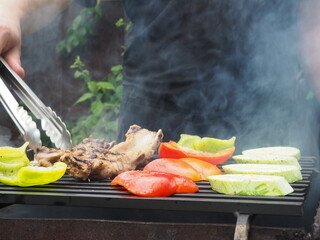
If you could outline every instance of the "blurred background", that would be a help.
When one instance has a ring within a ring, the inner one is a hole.
[[[23,36],[22,55],[22,64],[26,72],[25,81],[44,103],[52,108],[67,124],[76,142],[87,136],[95,133],[90,132],[88,126],[97,126],[95,129],[97,137],[103,136],[112,139],[116,136],[117,118],[121,93],[121,81],[122,77],[121,70],[122,54],[124,50],[125,35],[129,27],[126,21],[121,1],[114,0],[101,1],[96,5],[85,7],[83,3],[75,1],[64,11],[60,14],[48,25],[34,33]],[[7,142],[20,143],[20,137],[16,127],[2,106],[0,106],[0,128],[1,134],[0,141],[3,145]],[[100,118],[104,118],[103,122],[99,123]],[[88,4],[91,1],[83,1]]]

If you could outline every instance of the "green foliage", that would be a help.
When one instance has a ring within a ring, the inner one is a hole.
[[[125,31],[129,31],[132,27],[132,22],[127,22],[122,18],[120,18],[115,24],[116,27],[124,27],[125,29]]]
[[[82,94],[75,104],[81,104],[88,108],[88,114],[72,120],[67,124],[70,131],[74,145],[78,143],[85,138],[91,135],[96,138],[105,138],[113,140],[116,138],[122,91],[122,65],[116,65],[111,68],[107,76],[100,80],[93,79],[91,74],[79,56],[69,68],[74,69],[74,78],[78,79],[84,82],[84,87],[78,90]],[[94,28],[103,14],[102,10],[100,6],[100,1],[98,0],[97,5],[93,8],[84,8],[74,20],[71,26],[67,31],[66,38],[57,44],[56,51],[63,56],[67,56],[75,50],[85,46],[88,38],[95,35]],[[122,27],[127,31],[131,30],[132,24],[127,22],[121,18],[114,24],[118,27]],[[126,46],[120,46],[123,50],[121,57],[124,53]]]
[[[78,16],[76,16],[70,28],[67,30],[65,39],[59,42],[56,47],[56,51],[61,54],[65,56],[71,53],[74,49],[78,49],[84,46],[87,42],[87,37],[90,35],[95,35],[94,26],[102,16],[103,12],[100,6],[100,2],[98,2],[96,6],[92,8],[85,8],[81,10]]]
[[[132,22],[127,22],[122,18],[120,18],[115,24],[116,27],[124,27],[125,31],[129,31],[132,27]],[[121,56],[123,56],[126,49],[126,47],[127,46],[123,45],[120,47],[123,49],[123,53],[122,51]]]
[[[104,138],[115,139],[117,131],[119,110],[120,110],[120,103],[122,92],[122,65],[116,65],[111,68],[111,72],[103,80],[99,81],[92,78],[90,71],[86,69],[84,64],[78,56],[73,64],[70,68],[75,69],[74,76],[77,79],[83,80],[85,84],[82,95],[75,104],[81,104],[85,103],[89,105],[89,111],[88,115],[78,118],[70,129],[74,144],[77,143],[83,139],[91,135],[97,138]]]

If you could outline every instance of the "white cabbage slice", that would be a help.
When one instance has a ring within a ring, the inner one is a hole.
[[[276,146],[272,147],[266,147],[250,149],[242,151],[242,154],[245,155],[260,155],[258,156],[265,155],[270,155],[289,156],[294,157],[298,160],[300,160],[301,154],[299,149],[294,147],[284,146]]]
[[[232,195],[240,195],[263,196],[284,196],[293,192],[294,190],[287,181],[283,177],[279,176],[263,175],[241,174],[226,174],[222,175],[218,175],[207,177],[213,190],[220,193]]]
[[[290,156],[270,155],[236,155],[232,157],[236,162],[236,163],[251,164],[269,164],[288,165],[292,165],[297,166],[300,171],[301,169],[301,167],[298,161],[295,157]]]
[[[289,165],[264,164],[228,164],[228,165],[221,166],[225,172],[225,173],[232,174],[250,174],[267,175],[271,175],[282,176],[283,177],[290,183],[303,179],[302,176],[301,172],[297,166]]]

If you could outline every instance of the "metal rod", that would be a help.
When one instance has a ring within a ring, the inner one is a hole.
[[[249,222],[251,214],[238,214],[237,220],[234,237],[234,240],[248,240],[248,236],[249,232],[250,224]]]

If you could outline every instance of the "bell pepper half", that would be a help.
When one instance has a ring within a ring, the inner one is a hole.
[[[204,161],[198,159],[190,158],[172,159],[174,158],[160,158],[152,161],[145,166],[143,170],[158,172],[162,172],[174,174],[185,177],[193,181],[198,181],[207,180],[207,176],[217,175],[223,173],[216,166]]]
[[[120,185],[127,189],[131,193],[139,196],[146,197],[165,197],[170,196],[177,193],[193,193],[198,191],[198,186],[192,181],[184,177],[173,174],[166,173],[162,172],[155,172],[132,170],[134,171],[130,171],[124,172],[118,175],[112,180],[111,185]]]
[[[228,148],[234,147],[236,138],[235,136],[229,139],[221,139],[209,137],[204,137],[202,138],[196,135],[182,134],[181,133],[179,141],[177,143],[178,145],[186,147],[189,147],[193,149],[202,151],[207,152],[215,153]]]
[[[223,163],[231,157],[235,150],[235,146],[220,151],[215,153],[212,153],[203,151],[195,150],[189,147],[184,147],[179,145],[175,142],[174,141],[170,141],[168,142],[162,142],[159,147],[158,152],[160,158],[194,158],[208,162],[214,165],[222,164]]]
[[[158,172],[162,172],[174,174],[185,177],[193,181],[201,181],[202,179],[200,173],[190,165],[187,163],[178,159],[168,158],[159,158],[161,159],[156,159],[152,161],[145,166],[143,170],[150,171]]]
[[[0,172],[0,182],[7,185],[11,185],[23,187],[27,187],[31,186],[47,184],[55,181],[61,178],[65,174],[67,167],[66,163],[61,162],[57,162],[51,167],[28,166],[23,167],[18,170],[10,172],[12,174]]]
[[[29,143],[27,142],[18,148],[12,147],[0,147],[0,172],[4,175],[10,175],[14,174],[22,167],[28,166],[30,162],[26,154],[26,147],[27,147]]]
[[[8,161],[18,159],[21,157],[27,156],[26,155],[26,149],[29,144],[29,142],[27,142],[22,145],[22,146],[18,148],[6,146],[2,147],[0,147],[0,161]]]
[[[194,158],[180,158],[179,160],[189,164],[191,166],[200,173],[201,180],[208,180],[209,175],[210,176],[217,175],[221,175],[222,173],[222,172],[217,166],[212,164],[205,161]]]

